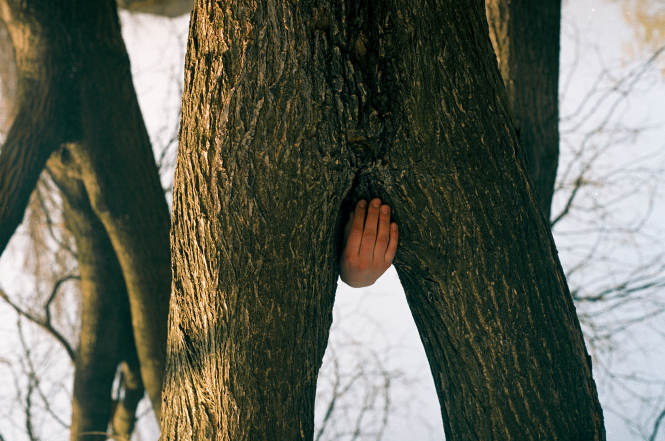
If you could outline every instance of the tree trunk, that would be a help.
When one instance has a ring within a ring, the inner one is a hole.
[[[11,39],[2,19],[0,17],[0,143],[3,143],[14,117],[17,86],[17,81],[14,51],[13,45]]]
[[[558,106],[559,58],[560,44],[561,0],[532,1],[526,0],[485,0],[491,40],[496,53],[511,108],[516,122],[543,213],[549,221],[559,155]]]
[[[312,29],[287,4],[259,3],[255,12],[241,2],[225,2],[222,8],[200,1],[193,12],[187,62],[180,147],[175,182],[172,241],[174,279],[169,330],[169,365],[165,382],[165,414],[162,420],[162,439],[274,440],[312,439],[316,380],[327,342],[338,271],[336,258],[342,219],[339,207],[352,185],[353,172],[348,166],[348,148],[340,149],[337,138],[344,136],[326,74],[330,46],[320,30],[311,42]]]
[[[106,46],[98,45],[88,56],[89,60],[80,72],[81,116],[82,140],[72,144],[72,155],[81,168],[81,176],[93,209],[106,229],[123,272],[128,291],[135,339],[140,362],[143,382],[152,402],[156,415],[160,415],[162,381],[165,365],[168,306],[170,291],[170,274],[168,233],[170,222],[168,209],[159,178],[148,135],[141,115],[132,81],[129,63],[121,34],[114,2],[105,2],[104,9],[98,12],[100,19],[112,23]],[[92,26],[91,31],[102,26]]]
[[[65,2],[0,0],[1,16],[14,42],[19,80],[18,112],[0,156],[0,252],[20,222],[30,193],[49,155],[58,146],[68,143],[73,162],[78,168],[92,210],[105,229],[122,272],[129,296],[132,323],[143,383],[149,393],[156,415],[160,414],[162,380],[164,371],[170,275],[168,243],[169,215],[149,141],[133,87],[128,56],[120,32],[120,26],[114,1],[82,2],[72,0]]]
[[[75,137],[77,127],[72,114],[64,111],[70,103],[78,101],[73,89],[72,67],[69,45],[57,36],[57,26],[46,26],[51,18],[48,8],[37,8],[22,11],[14,1],[1,0],[0,5],[0,17],[13,43],[18,87],[16,102],[12,110],[15,115],[14,120],[0,151],[0,254],[4,250],[10,238],[22,220],[31,194],[51,152],[69,137]]]
[[[66,225],[75,239],[82,297],[80,340],[76,353],[73,390],[71,436],[72,441],[107,440],[107,436],[90,434],[107,431],[110,421],[117,419],[128,423],[113,424],[113,433],[129,439],[134,426],[136,406],[145,392],[140,381],[133,387],[121,387],[123,399],[112,402],[112,388],[118,366],[127,359],[138,375],[138,362],[132,329],[129,302],[122,272],[105,229],[93,211],[88,200],[83,183],[71,175],[80,175],[67,150],[63,149],[51,157],[47,164],[49,173],[62,192]]]
[[[395,263],[428,356],[440,400],[447,439],[554,439],[605,440],[602,415],[583,339],[548,226],[541,215],[491,47],[483,4],[448,0],[367,2],[361,1],[232,1],[213,5],[201,0],[196,3],[190,26],[180,144],[174,189],[172,236],[173,281],[162,440],[313,439],[314,387],[329,331],[342,221],[357,198],[377,196],[392,206],[401,241]]]

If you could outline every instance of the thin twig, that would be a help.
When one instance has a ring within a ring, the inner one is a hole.
[[[0,297],[16,311],[20,316],[24,317],[35,324],[39,326],[53,336],[64,348],[68,354],[72,362],[74,362],[76,358],[76,353],[69,343],[66,338],[51,325],[50,321],[48,322],[41,319],[24,310],[10,299],[8,295],[0,287]]]
[[[664,409],[657,418],[654,424],[654,427],[651,435],[649,441],[655,441],[658,433],[659,427],[661,423],[665,417],[665,409]]]

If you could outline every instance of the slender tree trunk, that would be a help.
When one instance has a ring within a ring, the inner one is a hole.
[[[95,2],[70,0],[61,2],[0,0],[0,12],[15,46],[19,84],[18,111],[0,156],[0,252],[20,221],[30,193],[47,159],[53,150],[64,143],[68,143],[73,162],[77,165],[91,208],[105,229],[122,272],[129,296],[132,322],[142,379],[158,417],[161,404],[161,388],[165,362],[168,303],[170,288],[169,246],[168,241],[169,215],[149,141],[133,87],[129,61],[121,35],[115,3],[109,0]]]
[[[121,36],[115,3],[107,0],[97,13],[100,24],[90,23],[90,31],[98,32],[108,23],[106,39],[90,48],[85,57],[87,61],[81,68],[79,89],[81,98],[81,141],[72,144],[72,155],[81,168],[81,176],[93,209],[106,229],[123,272],[129,296],[135,340],[140,362],[143,381],[158,418],[160,413],[162,381],[165,365],[168,306],[170,291],[170,273],[168,232],[170,224],[168,209],[159,178],[148,135],[141,115],[132,81],[128,57]]]
[[[135,376],[140,376],[132,328],[128,296],[121,269],[106,231],[92,209],[82,182],[73,176],[80,176],[80,171],[72,161],[68,151],[64,148],[47,161],[49,173],[62,192],[66,225],[75,239],[82,297],[80,340],[76,353],[73,390],[71,436],[72,441],[105,440],[106,436],[89,434],[106,432],[112,420],[126,421],[128,423],[112,424],[114,433],[128,439],[131,435],[135,419],[136,405],[145,392],[140,381],[132,387],[120,386],[122,399],[112,403],[112,386],[119,365],[126,359],[135,369]]]
[[[378,196],[391,205],[401,231],[396,264],[433,371],[448,440],[505,439],[605,439],[602,416],[582,335],[548,227],[540,213],[490,43],[483,3],[436,0],[371,2],[357,1],[237,1],[214,4],[198,0],[192,15],[174,199],[172,245],[174,277],[162,435],[164,440],[313,439],[314,385],[328,335],[342,219],[358,197]]]
[[[547,0],[535,2],[527,0],[485,0],[491,40],[496,53],[511,108],[515,118],[528,163],[539,198],[540,207],[549,221],[559,155],[558,108],[559,58],[560,48],[561,0]]]

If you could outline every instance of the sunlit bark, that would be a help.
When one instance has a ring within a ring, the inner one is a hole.
[[[15,108],[17,82],[14,54],[14,49],[8,32],[2,20],[0,20],[0,143],[3,141],[14,118]]]
[[[186,67],[183,115],[174,194],[172,249],[174,274],[162,439],[312,439],[315,382],[328,335],[337,269],[339,235],[350,204],[362,197],[378,196],[391,205],[400,229],[400,243],[395,263],[429,359],[449,440],[508,439],[605,439],[601,411],[584,342],[548,226],[540,212],[489,39],[484,4],[449,1],[324,2],[252,1],[213,4],[200,0],[193,11]]]

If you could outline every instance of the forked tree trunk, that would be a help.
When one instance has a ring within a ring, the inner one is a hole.
[[[122,272],[129,299],[132,325],[143,383],[150,396],[156,414],[160,413],[162,381],[165,363],[168,304],[170,289],[169,245],[168,241],[169,214],[152,152],[133,86],[128,56],[122,39],[115,1],[92,1],[0,0],[0,15],[14,44],[18,79],[17,114],[0,153],[0,253],[22,219],[27,201],[39,175],[52,152],[66,143],[74,169],[67,171],[76,175],[91,209],[84,216],[95,216],[94,228],[103,228],[110,243],[96,245],[113,254]],[[101,312],[96,305],[85,305],[90,307],[91,317]],[[75,389],[89,392],[94,389],[91,383]],[[81,335],[82,340],[102,338],[100,335]],[[92,234],[95,239],[102,236],[93,231],[81,231],[82,235]],[[91,379],[103,368],[98,372],[79,373]],[[126,359],[129,365],[136,367],[136,359]],[[79,216],[73,209],[70,214]]]
[[[561,0],[543,0],[535,2],[528,0],[485,0],[491,40],[496,53],[511,108],[514,114],[523,147],[527,157],[527,164],[532,175],[542,211],[548,221],[550,220],[551,206],[558,163],[559,149],[559,125],[558,98],[561,9]]]
[[[172,230],[173,294],[171,302],[162,440],[312,439],[315,385],[330,327],[342,219],[359,197],[378,196],[391,205],[401,231],[396,265],[432,369],[448,440],[520,439],[605,440],[602,415],[581,331],[549,229],[539,209],[491,46],[483,1],[423,0],[373,2],[330,0],[293,2],[282,0],[208,2],[199,0],[193,10],[186,67],[181,138],[176,173]]]
[[[90,58],[81,69],[79,83],[82,138],[71,146],[72,155],[81,169],[81,179],[85,186],[92,208],[106,229],[123,272],[129,296],[135,340],[141,366],[142,379],[158,418],[160,413],[162,384],[165,363],[168,305],[170,294],[170,276],[168,232],[170,224],[169,212],[159,178],[148,135],[142,118],[132,81],[129,61],[122,38],[114,2],[106,1],[97,13],[101,23],[90,27],[90,32],[99,32],[108,21],[108,40],[100,42],[87,54]]]

